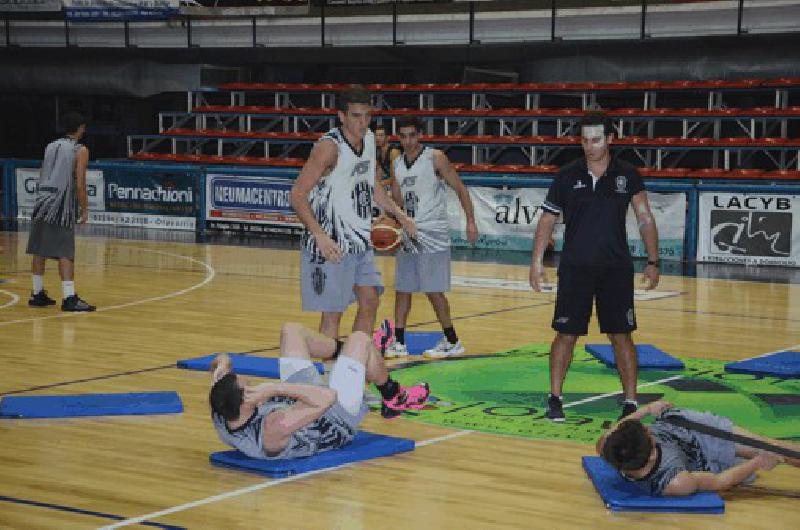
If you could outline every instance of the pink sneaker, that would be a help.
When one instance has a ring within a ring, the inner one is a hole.
[[[409,387],[405,387],[401,386],[399,391],[391,400],[384,400],[384,405],[388,408],[394,410],[422,409],[430,393],[429,385],[426,383],[422,383]]]
[[[387,348],[394,342],[394,323],[389,319],[384,319],[381,324],[380,328],[376,330],[373,336],[373,342],[382,355],[386,352]]]

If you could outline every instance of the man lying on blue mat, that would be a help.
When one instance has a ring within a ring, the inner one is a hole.
[[[280,383],[266,383],[248,386],[245,377],[233,373],[230,358],[223,354],[218,356],[212,365],[212,385],[209,396],[213,424],[221,440],[249,457],[269,459],[289,459],[308,456],[344,446],[352,441],[368,408],[363,402],[365,381],[375,383],[383,398],[383,417],[396,417],[402,410],[422,408],[429,394],[428,384],[422,384],[411,387],[402,387],[390,377],[382,357],[375,349],[369,336],[362,332],[354,332],[345,343],[331,339],[295,323],[286,323],[281,331]],[[324,385],[311,357],[335,360],[328,386]]]
[[[669,417],[676,417],[794,450],[799,450],[799,446],[752,434],[734,425],[730,419],[712,414],[676,408],[666,401],[656,401],[627,416],[599,438],[596,446],[598,454],[620,472],[622,476],[636,484],[649,494],[674,496],[689,495],[698,491],[723,491],[739,484],[753,482],[757,470],[770,470],[781,462],[800,467],[800,460],[784,457],[669,423]],[[657,417],[651,425],[642,424],[641,419],[648,415]]]

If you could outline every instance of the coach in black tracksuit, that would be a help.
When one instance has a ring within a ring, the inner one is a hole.
[[[658,241],[657,230],[641,177],[635,167],[610,155],[610,146],[613,136],[610,119],[602,112],[589,112],[582,119],[580,125],[584,157],[563,167],[553,180],[542,208],[542,216],[537,226],[529,281],[535,291],[540,291],[544,279],[543,256],[558,215],[563,215],[565,226],[564,244],[558,271],[558,291],[552,327],[558,332],[550,348],[550,392],[546,416],[553,421],[565,421],[562,406],[562,388],[578,336],[587,334],[594,299],[601,331],[607,334],[613,346],[625,398],[621,417],[636,411],[637,356],[631,333],[636,327],[633,299],[633,265],[628,246],[625,219],[628,208],[632,203],[648,256],[648,263],[644,273],[648,290],[657,286],[659,278]]]

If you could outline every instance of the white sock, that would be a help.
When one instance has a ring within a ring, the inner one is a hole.
[[[40,293],[43,289],[43,276],[41,275],[34,275],[36,274],[32,275],[33,287],[33,293],[36,294]]]
[[[74,281],[62,281],[62,287],[64,298],[67,298],[75,294]]]

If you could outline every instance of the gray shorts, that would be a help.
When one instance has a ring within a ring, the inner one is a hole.
[[[31,224],[26,253],[32,255],[50,258],[66,258],[74,261],[75,249],[75,232],[74,225],[70,228],[38,220],[34,220]]]
[[[701,446],[701,450],[708,458],[710,467],[712,472],[717,473],[721,472],[734,466],[738,463],[736,457],[736,443],[698,432],[696,436]],[[689,420],[722,430],[729,432],[733,432],[733,424],[731,420],[725,417],[716,415],[712,413],[681,409],[679,414]]]
[[[373,251],[355,254],[345,254],[339,263],[335,263],[322,259],[316,259],[313,254],[304,249],[301,254],[301,287],[302,307],[303,311],[328,312],[344,312],[350,304],[356,301],[354,286],[376,286],[380,295],[383,291],[383,284],[381,274],[375,266]]]
[[[449,249],[444,251],[429,253],[414,253],[399,251],[396,256],[395,269],[395,291],[409,293],[416,292],[433,293],[449,291],[451,286],[451,254]]]
[[[337,401],[326,411],[324,415],[334,422],[344,424],[348,426],[355,432],[369,409],[367,405],[363,403],[359,412],[357,415],[352,415]],[[304,384],[320,386],[325,386],[324,382],[315,367],[311,366],[294,373],[286,378],[284,382],[294,384]]]

